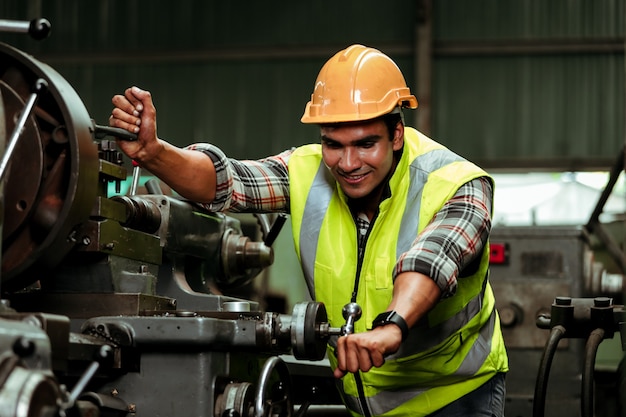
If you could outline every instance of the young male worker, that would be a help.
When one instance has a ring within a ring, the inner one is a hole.
[[[417,103],[396,63],[378,50],[354,44],[329,59],[319,73],[310,102],[306,106],[301,122],[320,125],[321,143],[306,145],[257,161],[239,161],[228,158],[211,144],[195,144],[181,150],[156,136],[156,111],[149,92],[133,87],[112,98],[114,107],[109,124],[138,134],[138,140],[117,142],[126,154],[186,198],[203,204],[212,211],[289,212],[296,249],[312,298],[325,304],[332,327],[345,324],[341,309],[352,300],[362,306],[362,318],[355,323],[355,333],[332,339],[327,351],[344,403],[354,416],[504,416],[505,377],[508,362],[488,275],[489,242],[493,180],[481,169],[403,123],[402,108],[417,108]]]

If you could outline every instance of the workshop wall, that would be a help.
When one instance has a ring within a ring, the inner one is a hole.
[[[430,0],[398,0],[384,5],[376,0],[296,2],[241,2],[141,0],[4,0],[0,5],[0,18],[28,20],[43,16],[52,22],[52,35],[41,43],[22,35],[0,34],[0,41],[16,45],[54,67],[75,87],[95,120],[104,123],[110,114],[110,96],[133,84],[152,90],[159,114],[159,134],[180,146],[199,141],[211,141],[236,158],[257,158],[317,139],[317,129],[298,122],[320,67],[330,55],[355,41],[377,47],[396,59],[420,102],[420,109],[407,115],[408,121],[417,122],[417,113],[431,111],[430,135],[458,152],[492,170],[531,169],[572,170],[610,167],[624,140],[624,2],[620,0],[522,0],[434,1],[429,14]],[[417,32],[426,23],[432,24],[431,62],[417,62]],[[418,91],[416,84],[426,72],[431,67],[430,92]]]

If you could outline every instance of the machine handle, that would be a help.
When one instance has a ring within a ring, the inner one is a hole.
[[[356,302],[352,302],[345,305],[342,310],[342,314],[346,322],[344,326],[342,326],[342,335],[348,335],[354,333],[354,326],[355,322],[359,320],[362,314],[362,310],[360,306]]]
[[[46,19],[42,18],[29,21],[6,20],[0,19],[0,32],[27,33],[35,40],[40,40],[45,39],[49,35],[51,28],[51,23]]]
[[[264,239],[264,244],[267,246],[272,246],[278,235],[283,226],[287,219],[287,215],[283,213],[280,213],[275,220],[267,232]]]
[[[63,417],[66,415],[65,411],[74,406],[77,399],[94,376],[102,363],[111,357],[113,353],[111,347],[107,345],[102,345],[96,353],[94,360],[80,378],[69,395],[66,401],[61,405],[60,416]]]
[[[115,137],[122,140],[131,141],[137,141],[137,135],[128,131],[124,129],[107,126],[99,125],[92,120],[94,132],[94,137],[97,139],[101,139],[105,137],[110,136]]]

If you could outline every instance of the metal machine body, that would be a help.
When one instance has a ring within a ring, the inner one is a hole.
[[[263,241],[244,235],[239,221],[227,215],[208,212],[188,201],[162,194],[157,181],[147,184],[148,193],[138,195],[136,177],[130,195],[108,195],[111,183],[116,187],[129,176],[112,136],[133,140],[127,132],[97,125],[72,87],[51,67],[8,45],[0,44],[0,191],[2,238],[0,320],[0,417],[137,416],[251,417],[305,415],[349,415],[341,405],[329,367],[323,360],[328,337],[350,333],[361,312],[357,305],[346,305],[343,328],[330,328],[323,304],[311,302],[297,303],[291,315],[261,310],[259,303],[229,295],[228,290],[246,283],[274,261],[271,244],[284,217],[271,224],[269,217],[259,217]],[[588,227],[544,228],[494,228],[491,237],[491,280],[512,368],[507,378],[506,416],[579,415],[582,379],[589,387],[591,354],[603,337],[626,331],[622,306],[612,302],[623,296],[623,275],[607,273],[591,256],[587,229],[603,230],[594,220]],[[0,28],[28,32],[39,38],[45,37],[47,22],[0,22]],[[609,245],[624,266],[624,256],[615,245]],[[544,390],[548,372],[553,364],[549,390]],[[586,397],[585,410],[593,398]]]
[[[5,149],[6,163],[0,167],[3,183],[2,255],[0,319],[0,416],[209,416],[291,416],[297,403],[300,415],[316,409],[314,403],[324,406],[324,413],[345,413],[339,403],[328,364],[322,363],[328,338],[344,331],[328,325],[324,305],[312,302],[296,304],[292,315],[261,311],[257,302],[227,295],[228,289],[247,283],[273,262],[271,243],[281,223],[258,218],[265,238],[261,242],[243,234],[239,220],[224,214],[209,212],[178,197],[162,195],[157,181],[150,184],[147,194],[109,195],[109,184],[116,187],[129,176],[111,134],[126,135],[95,123],[70,85],[49,66],[8,45],[0,44],[0,146]]]
[[[514,416],[534,416],[535,392],[539,368],[549,336],[545,326],[540,327],[537,322],[538,318],[550,316],[555,297],[583,298],[590,297],[590,303],[597,296],[612,297],[618,302],[623,298],[623,274],[608,274],[600,263],[595,262],[588,231],[583,226],[531,226],[501,227],[495,226],[491,235],[491,262],[490,279],[494,292],[509,360],[510,370],[507,376],[507,393],[506,414]],[[545,399],[545,415],[580,415],[581,383],[585,353],[585,339],[580,338],[563,338],[551,364],[550,381]],[[580,322],[571,321],[570,327],[581,327]]]

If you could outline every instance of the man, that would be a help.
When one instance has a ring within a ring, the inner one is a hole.
[[[114,97],[110,124],[139,134],[137,142],[118,142],[123,151],[186,198],[205,204],[209,210],[290,212],[295,245],[311,295],[326,305],[331,325],[338,327],[343,324],[342,307],[352,301],[362,306],[363,317],[355,323],[355,334],[332,339],[327,352],[344,402],[354,416],[502,416],[504,407],[504,376],[508,366],[493,294],[488,281],[488,241],[492,204],[492,181],[487,173],[403,123],[402,108],[417,108],[417,100],[410,92],[396,63],[378,50],[354,44],[334,56],[322,67],[301,121],[320,125],[321,144],[303,146],[259,161],[238,161],[229,159],[213,145],[197,144],[182,150],[158,138],[156,131],[156,112],[149,92],[133,87]]]

